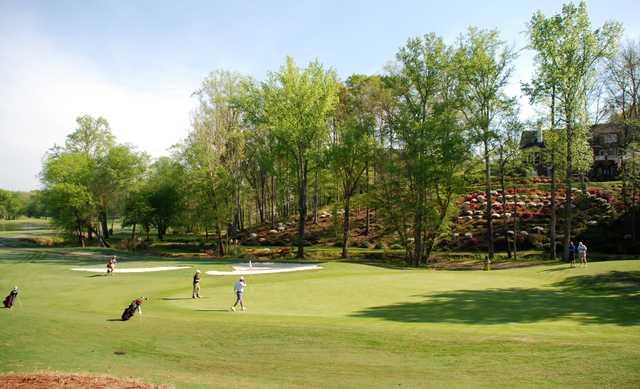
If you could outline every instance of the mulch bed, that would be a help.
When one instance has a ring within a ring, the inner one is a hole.
[[[0,375],[0,387],[14,389],[21,388],[83,388],[114,389],[132,389],[173,388],[173,386],[165,385],[156,385],[143,383],[133,379],[125,380],[107,376],[95,376],[75,374],[41,373],[36,373],[32,374],[12,374]]]

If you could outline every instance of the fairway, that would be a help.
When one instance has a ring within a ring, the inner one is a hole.
[[[246,294],[248,312],[230,312],[235,276],[202,276],[202,300],[190,299],[192,269],[231,271],[231,262],[203,260],[166,260],[159,257],[133,256],[121,260],[120,267],[193,266],[191,270],[104,275],[70,271],[70,267],[96,267],[108,252],[96,249],[0,248],[0,283],[3,295],[16,283],[21,287],[20,303],[12,310],[0,309],[0,372],[56,371],[107,374],[119,377],[135,377],[151,383],[170,383],[180,387],[457,387],[638,387],[640,378],[640,261],[597,262],[584,269],[568,269],[566,265],[544,266],[487,272],[469,271],[402,270],[353,263],[323,262],[323,270],[249,276]],[[147,295],[143,316],[127,322],[118,321],[122,311],[133,298]]]

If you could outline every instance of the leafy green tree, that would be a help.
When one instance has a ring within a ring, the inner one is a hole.
[[[306,69],[300,69],[291,58],[287,58],[285,65],[277,72],[270,73],[262,88],[264,99],[264,123],[274,136],[284,154],[289,157],[295,172],[299,214],[298,233],[298,246],[297,257],[304,258],[305,223],[307,216],[307,199],[308,175],[314,152],[326,146],[328,139],[328,125],[329,117],[337,102],[337,83],[334,71],[327,71],[317,62],[310,63]]]
[[[0,189],[0,219],[7,219],[9,220],[14,219],[20,214],[21,210],[21,202],[18,194],[13,192]]]
[[[144,190],[144,188],[141,184],[140,188],[129,191],[125,197],[124,202],[122,216],[122,226],[125,227],[132,226],[131,237],[132,242],[136,239],[136,228],[139,224],[147,234],[147,240],[149,237],[150,228],[153,223],[153,209],[149,200],[149,192]]]
[[[90,232],[96,205],[89,187],[94,167],[94,163],[89,156],[82,152],[67,152],[59,153],[55,152],[49,154],[45,161],[42,173],[42,180],[46,187],[43,193],[45,205],[52,218],[54,223],[62,228],[70,234],[77,235],[80,243],[84,246],[85,242],[84,231]]]
[[[341,88],[339,93],[340,101],[336,110],[336,121],[334,137],[329,153],[329,160],[340,181],[341,185],[343,202],[343,243],[342,258],[348,258],[348,252],[350,233],[350,201],[364,174],[375,151],[375,146],[374,132],[376,124],[376,117],[375,106],[372,99],[376,97],[372,95],[368,83],[369,79],[358,75],[349,77],[345,86]]]
[[[76,119],[78,127],[74,132],[67,136],[65,144],[65,149],[70,152],[77,152],[82,153],[90,157],[95,158],[105,154],[111,146],[115,143],[115,139],[111,131],[108,121],[102,117],[94,118],[89,115],[83,115]]]
[[[226,226],[230,224],[235,229],[239,229],[242,216],[242,206],[241,197],[243,176],[241,169],[244,156],[245,138],[242,132],[242,112],[238,104],[243,83],[250,82],[247,78],[233,72],[217,71],[210,74],[203,83],[201,89],[195,93],[199,100],[199,107],[194,116],[193,129],[183,147],[182,156],[192,181],[190,188],[193,195],[208,202],[208,204],[195,200],[191,202],[192,208],[209,217],[218,237],[218,254],[224,255],[223,233]]]
[[[542,85],[544,90],[553,90],[558,110],[558,123],[563,123],[566,139],[565,160],[566,164],[565,183],[566,197],[564,235],[564,257],[568,259],[568,246],[571,239],[572,229],[572,182],[574,171],[574,155],[576,138],[582,138],[582,143],[587,140],[586,133],[588,117],[587,109],[598,66],[604,60],[614,56],[622,29],[621,24],[614,22],[607,22],[600,28],[592,30],[585,3],[581,2],[577,5],[572,3],[564,4],[560,13],[549,17],[539,12],[534,14],[529,24],[530,47],[536,51],[536,72],[534,78]]]
[[[167,157],[161,157],[151,166],[151,170],[149,178],[143,189],[148,203],[148,206],[151,211],[150,215],[151,223],[156,227],[157,231],[158,239],[163,240],[169,227],[178,225],[180,222],[180,216],[183,209],[184,179],[184,169],[179,163]]]
[[[90,188],[94,196],[95,201],[98,206],[98,218],[100,222],[103,237],[107,239],[109,236],[107,221],[108,211],[115,211],[123,201],[129,188],[141,179],[147,168],[148,162],[148,157],[143,153],[139,153],[134,150],[132,146],[126,145],[113,145],[107,149],[105,154],[96,158],[95,163],[95,168],[92,174]]]
[[[464,103],[458,52],[445,44],[442,38],[430,33],[421,38],[412,38],[397,54],[398,65],[388,79],[397,100],[396,112],[390,120],[390,126],[399,144],[398,159],[403,165],[406,176],[405,189],[408,193],[407,200],[412,209],[413,249],[411,255],[416,266],[430,257],[431,251],[437,243],[443,228],[449,219],[453,198],[461,189],[463,164],[469,159],[469,145],[460,113]],[[402,216],[402,220],[407,220],[406,216]]]
[[[515,103],[514,99],[506,96],[505,90],[513,69],[514,52],[500,39],[498,32],[494,30],[479,30],[471,27],[466,35],[461,40],[461,63],[463,82],[467,92],[467,96],[463,111],[470,127],[474,133],[475,140],[481,145],[485,168],[484,172],[486,199],[485,217],[487,221],[488,258],[493,260],[494,252],[494,236],[492,215],[493,199],[491,184],[491,157],[494,144],[497,138],[497,129],[502,122],[502,118],[510,111]]]
[[[44,204],[43,195],[43,191],[36,190],[29,193],[29,196],[25,203],[23,212],[27,217],[31,217],[40,218],[48,216],[47,210]]]

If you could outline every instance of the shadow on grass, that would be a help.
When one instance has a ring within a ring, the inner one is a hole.
[[[570,265],[566,265],[568,266],[555,267],[543,270],[540,272],[554,272],[570,270],[576,267],[571,267]]]
[[[228,312],[231,310],[227,309],[198,309],[194,311],[207,312]]]
[[[508,323],[527,323],[568,318],[584,324],[614,324],[623,326],[640,325],[640,272],[612,272],[596,275],[575,276],[551,285],[549,289],[517,288],[478,290],[463,290],[423,295],[426,299],[421,302],[412,302],[368,308],[352,315],[358,317],[382,318],[386,320],[402,322],[423,323],[503,324]]]
[[[122,322],[123,320],[119,318],[117,319],[108,319],[105,321],[114,322]]]

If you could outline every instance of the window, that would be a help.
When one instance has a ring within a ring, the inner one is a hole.
[[[603,136],[604,140],[604,143],[608,144],[612,143],[616,143],[618,139],[617,134],[613,133],[614,134],[606,134]]]

